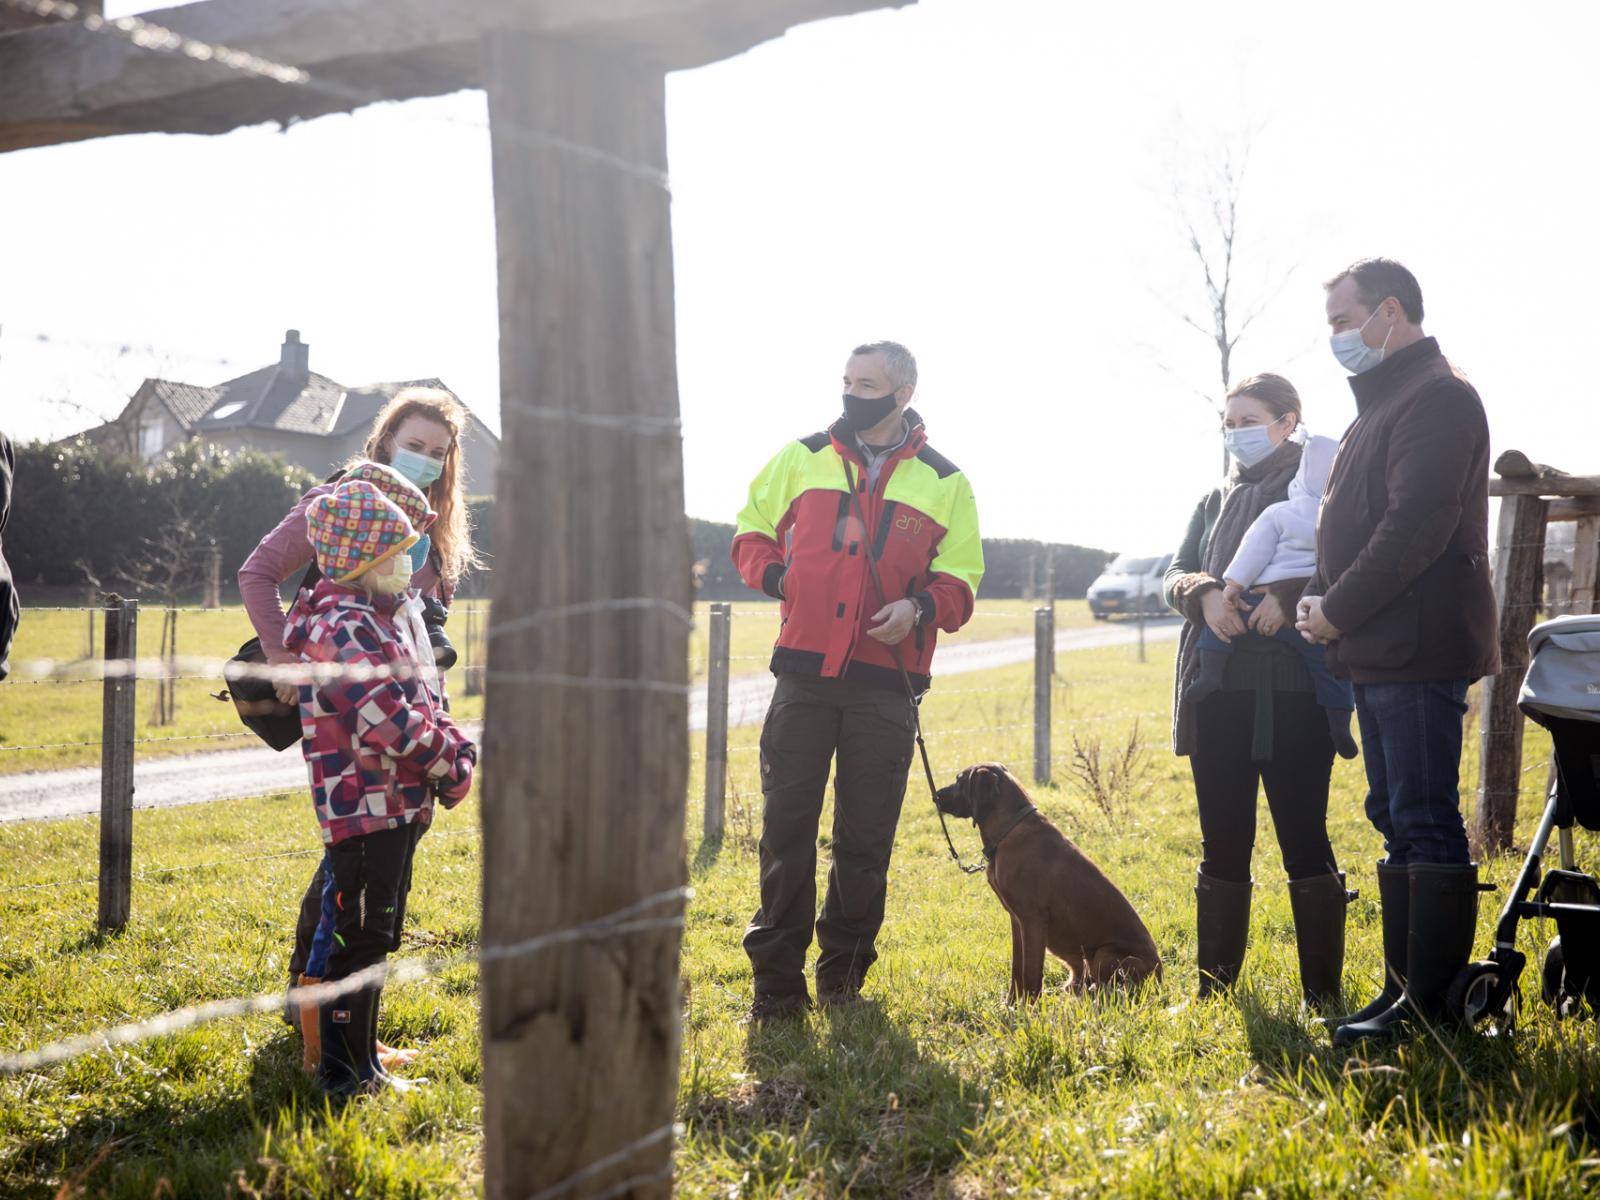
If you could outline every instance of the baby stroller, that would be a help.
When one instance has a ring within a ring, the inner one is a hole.
[[[1600,615],[1573,615],[1553,619],[1537,625],[1529,634],[1530,664],[1519,698],[1520,710],[1552,734],[1555,770],[1547,804],[1517,880],[1500,916],[1489,960],[1471,963],[1455,979],[1449,994],[1450,1009],[1468,1025],[1492,1031],[1507,1030],[1515,1019],[1526,956],[1515,949],[1518,920],[1553,917],[1558,932],[1546,949],[1542,970],[1541,998],[1561,1016],[1580,1013],[1586,1002],[1592,1013],[1600,1013],[1600,882],[1575,868],[1573,825],[1600,831]],[[1542,873],[1542,863],[1552,832],[1557,834],[1559,868]]]

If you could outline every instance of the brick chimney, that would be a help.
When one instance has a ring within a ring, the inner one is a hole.
[[[309,371],[309,345],[301,341],[299,330],[290,329],[286,331],[280,354],[280,372],[303,383],[307,380]]]

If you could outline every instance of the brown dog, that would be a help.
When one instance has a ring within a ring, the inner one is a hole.
[[[1034,806],[1018,781],[1001,764],[979,764],[962,771],[956,783],[937,792],[937,807],[950,816],[972,819],[983,837],[988,881],[1012,919],[1012,977],[1007,999],[1039,997],[1042,989],[1045,950],[1064,960],[1071,972],[1071,990],[1139,982],[1153,974],[1160,979],[1161,967],[1155,942],[1129,902],[1116,886]]]

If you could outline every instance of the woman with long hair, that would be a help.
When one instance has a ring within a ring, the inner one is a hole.
[[[315,561],[305,514],[315,498],[332,492],[346,471],[367,460],[389,466],[423,491],[437,516],[424,538],[411,548],[411,589],[426,602],[436,602],[431,619],[445,617],[461,576],[480,563],[473,547],[465,494],[461,444],[468,415],[451,393],[438,388],[410,387],[400,390],[377,415],[362,454],[349,461],[330,480],[309,490],[240,567],[237,576],[242,600],[270,664],[297,664],[301,658],[283,647],[288,618],[280,598],[281,584],[300,576]],[[317,981],[326,958],[328,921],[323,921],[328,878],[324,863],[319,865],[302,900],[288,972],[290,986]],[[318,1055],[315,1014],[286,1011],[286,1019],[306,1033],[306,1069],[314,1069]],[[279,698],[284,704],[298,705],[298,687],[285,683],[278,686]],[[386,1066],[408,1061],[403,1054],[379,1045]],[[442,671],[437,678],[440,702],[444,701]]]
[[[1326,820],[1335,744],[1305,657],[1275,634],[1292,625],[1296,602],[1309,578],[1283,579],[1257,589],[1248,603],[1226,590],[1224,575],[1251,526],[1267,507],[1286,500],[1304,455],[1301,402],[1293,385],[1282,376],[1262,373],[1236,385],[1225,400],[1223,436],[1235,466],[1227,480],[1200,498],[1165,577],[1165,599],[1187,622],[1180,634],[1174,685],[1173,751],[1190,759],[1203,846],[1196,878],[1197,958],[1200,997],[1231,988],[1245,960],[1253,885],[1251,871],[1258,793],[1264,791],[1288,878],[1303,993],[1306,1003],[1319,1010],[1338,999],[1344,958],[1347,895],[1327,833]],[[1230,650],[1215,687],[1195,688],[1201,669],[1201,633],[1207,630]]]

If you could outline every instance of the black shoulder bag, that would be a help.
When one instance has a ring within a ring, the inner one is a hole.
[[[267,665],[268,659],[258,636],[244,643],[224,667],[223,675],[228,685],[226,690],[214,694],[216,699],[232,701],[243,724],[269,746],[280,752],[302,741],[302,729],[298,705],[285,705],[278,699],[274,684],[252,670]],[[316,584],[322,575],[314,558],[297,586],[296,593]]]

